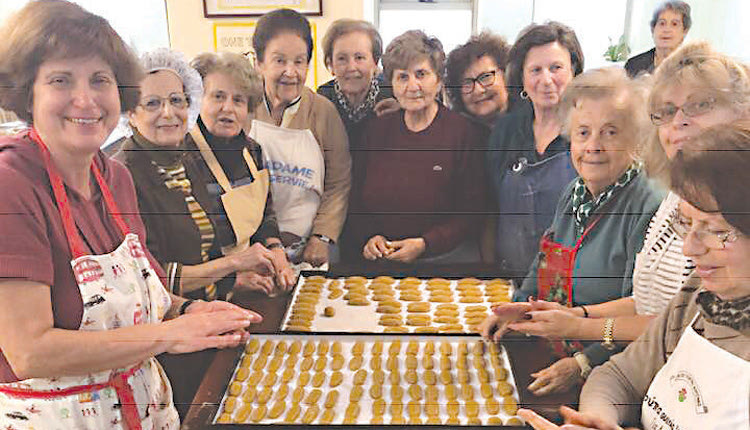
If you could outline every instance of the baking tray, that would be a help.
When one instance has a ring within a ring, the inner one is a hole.
[[[437,416],[441,424],[461,425],[522,425],[521,420],[505,411],[505,404],[513,411],[519,400],[512,367],[505,349],[498,344],[487,343],[474,336],[450,335],[428,336],[408,334],[404,335],[330,334],[309,335],[303,334],[270,334],[252,336],[238,360],[224,394],[213,424],[300,425],[306,424],[359,425],[377,424],[383,426],[417,424],[428,424],[427,403],[438,409]],[[360,386],[363,393],[358,401],[359,413],[354,420],[345,420],[355,382],[355,373],[366,372],[366,377]],[[374,400],[369,390],[373,385],[381,385],[385,410],[381,422],[372,422]],[[312,391],[320,389],[320,398],[316,403],[320,411],[310,422],[304,422],[303,418],[309,407],[305,401]],[[467,408],[470,398],[462,391],[465,386],[471,387],[473,399],[478,407],[477,420],[469,421]],[[340,368],[341,382],[332,388],[333,361],[337,354],[344,360]],[[448,384],[456,387],[458,414],[449,412]],[[425,381],[427,356],[431,356],[437,380],[430,383]],[[288,414],[295,402],[295,392],[301,385],[303,393],[297,400],[300,410],[298,417],[290,420]],[[482,384],[491,387],[491,396],[497,403],[497,411],[488,411],[487,394],[482,392]],[[375,382],[373,358],[378,355],[384,380],[381,384]],[[412,421],[408,404],[413,400],[420,404],[419,423]],[[395,420],[390,406],[394,403],[401,403],[403,421]],[[325,407],[326,398],[332,390],[338,392],[338,398],[330,408]],[[271,418],[269,414],[277,402],[285,406],[280,416]],[[416,400],[408,389],[413,385],[421,388],[423,398]],[[410,361],[418,380],[408,381],[409,356],[415,358]],[[437,399],[427,400],[428,385],[439,392]],[[333,415],[330,423],[322,421],[324,409],[330,409]],[[464,367],[468,379],[462,379],[459,357],[465,357]],[[355,368],[349,367],[356,354],[361,357],[361,365]],[[322,384],[314,388],[315,374],[325,375]],[[265,414],[261,420],[252,413],[265,405]],[[263,401],[258,398],[264,389],[271,393],[270,399]],[[394,398],[393,386],[401,387],[402,399]],[[442,369],[444,356],[450,361],[450,370]],[[284,372],[291,368],[293,376],[284,381]],[[315,368],[322,356],[326,364],[324,368]],[[481,379],[479,367],[484,368],[487,373],[486,379]],[[441,379],[446,371],[452,380],[448,383]],[[362,347],[359,355],[352,351],[357,343]],[[372,350],[377,343],[382,346],[379,354]],[[279,365],[274,371],[271,367],[277,356]],[[450,355],[444,355],[445,344],[450,346]],[[309,381],[301,381],[303,372],[309,375]],[[291,365],[287,364],[290,356],[297,356]],[[399,373],[398,381],[392,379],[391,373]],[[448,420],[451,415],[457,415],[457,422]],[[311,359],[305,364],[307,347]],[[391,356],[393,361],[393,371],[388,367]],[[432,344],[433,352],[427,353],[428,344]],[[460,353],[461,344],[465,345],[465,354]],[[254,388],[255,396],[245,396]],[[391,350],[396,344],[400,345],[397,351]],[[490,417],[496,417],[500,421],[490,421]],[[277,375],[268,380],[268,373]],[[485,365],[476,365],[475,360]],[[258,361],[264,366],[255,366]],[[297,351],[293,346],[297,342]]]
[[[476,332],[477,315],[488,315],[490,307],[495,303],[510,301],[514,290],[513,281],[496,278],[492,279],[462,278],[432,278],[428,279],[379,277],[373,278],[364,278],[355,276],[331,278],[327,278],[303,272],[299,279],[281,325],[281,331],[380,333],[398,330],[413,333],[445,332],[470,334]],[[380,324],[384,313],[378,313],[378,307],[383,303],[377,300],[378,293],[369,287],[375,283],[383,284],[385,279],[392,279],[393,299],[401,304],[400,310],[391,316],[400,315],[402,323],[395,327]],[[310,318],[309,327],[299,327],[291,317],[300,306],[301,298],[306,294],[303,287],[309,279],[318,282],[324,279]],[[409,301],[401,300],[401,292],[397,286],[405,279],[409,279],[409,283],[420,282],[415,286],[421,296],[419,302],[426,303],[429,307],[428,312],[409,312]],[[350,305],[346,295],[349,291],[346,284],[348,279],[358,279],[364,288],[367,305]],[[432,294],[430,282],[438,282],[447,286],[452,298],[446,302],[436,302],[430,301]],[[462,290],[471,283],[477,283],[476,287],[481,293],[480,300],[470,303],[463,303]],[[430,322],[425,326],[409,325],[407,315],[415,313],[422,313],[430,316]],[[456,307],[458,321],[450,322],[449,317],[443,318],[438,317],[438,309],[443,309],[447,304]],[[488,289],[487,285],[493,283],[506,285],[501,297],[486,294]],[[331,295],[332,290],[343,290],[336,298]],[[326,310],[334,315],[326,317]],[[475,317],[467,319],[471,314]]]

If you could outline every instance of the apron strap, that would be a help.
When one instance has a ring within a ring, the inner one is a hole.
[[[195,127],[189,132],[195,142],[202,156],[210,170],[225,193],[232,189],[231,184],[224,171],[207,142],[205,138],[197,127]]]
[[[27,134],[31,139],[39,148],[50,180],[57,205],[61,215],[65,232],[73,257],[76,258],[86,255],[84,243],[75,226],[67,194],[65,190],[64,184],[58,172],[51,159],[51,156],[47,147],[42,140],[35,128],[28,129]],[[122,213],[118,209],[110,190],[99,169],[93,161],[91,168],[104,198],[107,208],[124,237],[129,233],[129,229],[122,217]]]

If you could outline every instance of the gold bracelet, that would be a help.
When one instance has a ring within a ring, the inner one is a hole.
[[[614,338],[614,318],[606,318],[604,322],[602,341],[602,345],[605,349],[610,350],[615,349]]]

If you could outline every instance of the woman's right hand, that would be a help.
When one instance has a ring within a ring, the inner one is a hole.
[[[379,258],[383,258],[388,255],[394,250],[389,246],[386,238],[380,235],[377,235],[370,238],[363,248],[363,257],[368,260],[375,260]]]
[[[511,303],[504,303],[492,308],[492,313],[486,317],[484,321],[479,326],[480,332],[485,339],[497,341],[508,331],[507,325],[512,322],[522,320],[525,314],[531,310],[531,304],[527,302],[513,302]]]
[[[268,274],[264,275],[253,272],[237,272],[235,282],[234,289],[238,290],[253,291],[258,291],[270,296],[275,295],[283,290],[279,287],[278,293],[276,290],[276,285],[273,274]]]
[[[272,252],[260,243],[255,243],[247,248],[229,255],[233,262],[234,266],[236,272],[252,271],[261,274],[271,274],[275,273]]]
[[[169,342],[169,346],[166,351],[173,354],[177,354],[193,352],[211,348],[226,348],[238,346],[244,339],[244,331],[252,324],[262,322],[262,317],[256,313],[230,304],[213,305],[209,303],[204,306],[190,306],[190,311],[178,317],[162,323],[165,330],[165,341]]]

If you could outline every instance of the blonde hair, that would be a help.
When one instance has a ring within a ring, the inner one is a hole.
[[[573,79],[564,92],[558,107],[558,114],[563,125],[563,134],[570,138],[570,125],[571,113],[582,99],[597,100],[608,99],[613,101],[613,107],[625,121],[623,129],[627,140],[627,151],[634,160],[639,158],[639,144],[643,131],[649,127],[649,118],[645,107],[648,94],[648,89],[642,80],[632,80],[628,78],[624,69],[617,67],[608,67],[586,71]]]
[[[648,104],[651,113],[662,105],[664,96],[675,87],[684,87],[692,90],[703,91],[714,96],[719,103],[730,106],[740,117],[750,111],[750,78],[747,67],[727,56],[714,51],[708,42],[699,41],[684,44],[661,63],[654,73],[651,92]],[[644,137],[642,155],[648,175],[656,178],[668,185],[669,180],[668,169],[669,161],[659,139],[658,127],[652,125],[648,134]]]

